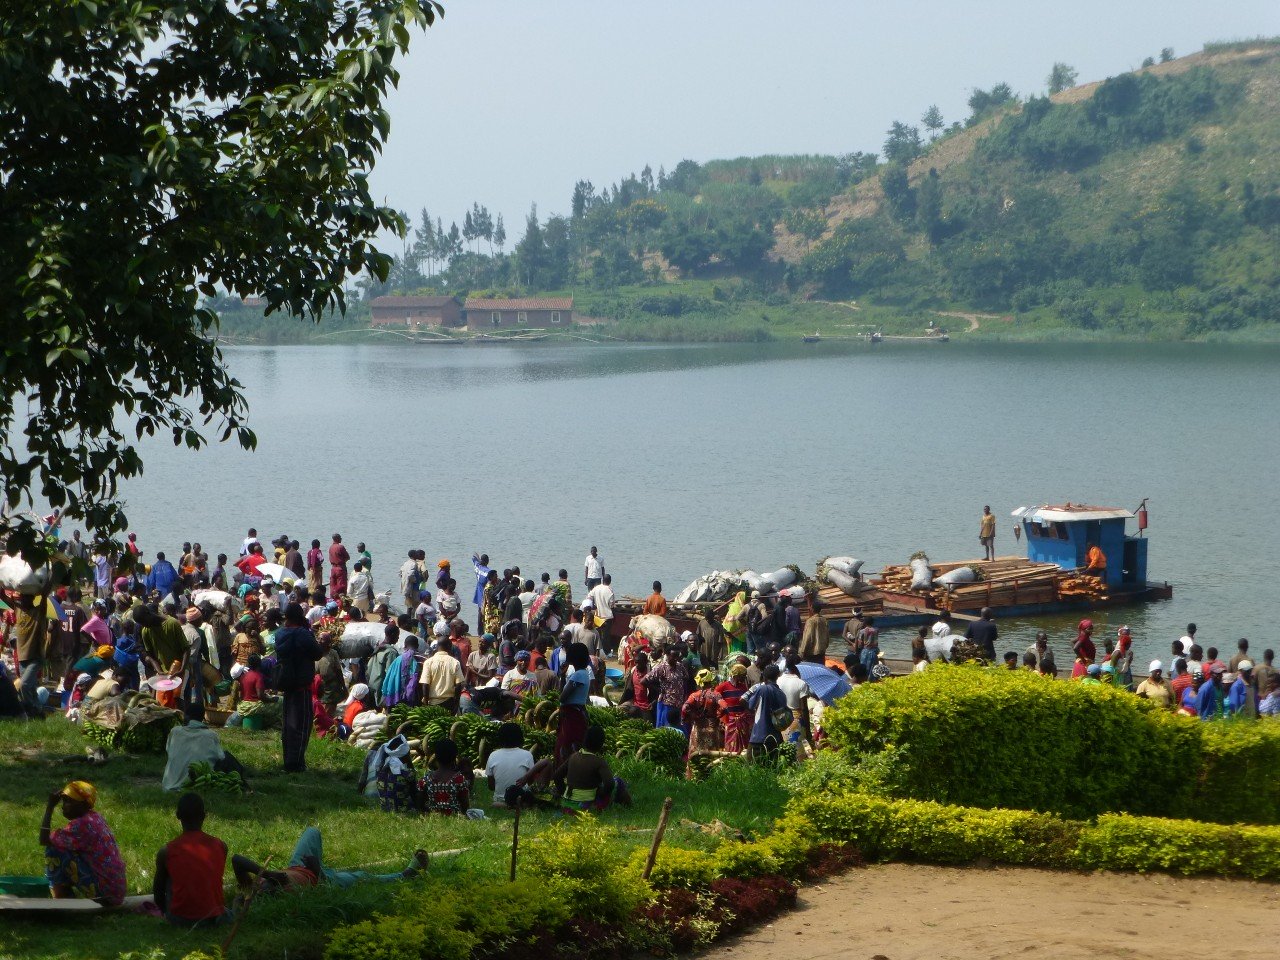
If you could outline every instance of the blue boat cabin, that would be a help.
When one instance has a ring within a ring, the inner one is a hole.
[[[1020,519],[1026,539],[1028,557],[1031,561],[1057,564],[1066,571],[1086,567],[1088,547],[1095,543],[1106,557],[1106,585],[1111,589],[1126,589],[1146,586],[1148,540],[1139,535],[1126,536],[1125,522],[1135,514],[1123,509],[1067,504],[1060,506],[1026,507],[1013,511],[1013,516]]]

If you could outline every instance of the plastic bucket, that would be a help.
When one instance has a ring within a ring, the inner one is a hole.
[[[242,716],[242,727],[246,730],[260,731],[264,729],[264,723],[261,717],[254,715]]]
[[[49,894],[49,883],[44,877],[20,876],[0,876],[0,894],[11,896],[27,898],[47,898]]]

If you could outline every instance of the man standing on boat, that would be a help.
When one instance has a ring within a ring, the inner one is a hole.
[[[991,513],[991,509],[988,504],[983,509],[980,528],[980,543],[984,548],[985,553],[984,559],[989,561],[995,559],[994,545],[995,531],[995,516]]]

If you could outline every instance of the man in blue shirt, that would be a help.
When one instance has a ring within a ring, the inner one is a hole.
[[[157,591],[162,598],[167,595],[175,582],[180,578],[177,571],[171,563],[166,560],[164,552],[158,552],[155,561],[146,577],[145,583],[148,591]]]
[[[1199,717],[1203,722],[1218,717],[1222,698],[1220,689],[1224,670],[1221,665],[1215,665],[1212,669],[1209,677],[1205,678],[1197,692],[1196,706]]]
[[[749,740],[750,751],[753,757],[766,755],[776,752],[782,741],[782,735],[774,720],[774,712],[787,706],[786,695],[777,684],[781,672],[775,663],[770,663],[762,670],[762,681],[748,690],[744,697],[748,708],[753,711],[754,718]]]
[[[1253,685],[1253,663],[1247,659],[1242,659],[1237,665],[1238,673],[1228,692],[1227,701],[1227,710],[1230,715],[1239,715],[1252,719],[1257,717],[1257,708]]]

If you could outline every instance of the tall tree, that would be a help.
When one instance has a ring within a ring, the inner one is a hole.
[[[429,276],[434,276],[434,262],[436,254],[436,239],[432,219],[427,208],[423,207],[420,212],[419,225],[414,231],[414,254],[423,262],[427,263],[427,272]]]
[[[923,115],[921,121],[924,126],[929,132],[930,136],[930,140],[936,139],[940,130],[942,130],[945,125],[942,113],[936,104],[930,106]]]
[[[542,274],[546,259],[545,243],[538,219],[536,204],[533,204],[526,220],[525,234],[517,244],[514,252],[518,263],[519,274],[527,289],[534,289]]]
[[[578,180],[574,187],[571,202],[571,215],[574,220],[582,219],[594,198],[594,186],[590,180]]]
[[[1064,62],[1054,62],[1046,81],[1048,92],[1051,95],[1059,93],[1075,85],[1078,74],[1074,68]]]
[[[143,469],[137,439],[160,433],[191,449],[206,445],[205,430],[253,448],[242,385],[229,373],[214,339],[219,317],[199,300],[223,289],[239,297],[262,296],[269,312],[284,311],[311,320],[345,305],[346,282],[367,269],[384,278],[392,261],[372,245],[379,232],[404,228],[395,211],[374,203],[367,178],[390,127],[383,97],[398,79],[397,58],[408,48],[410,28],[431,24],[441,9],[431,0],[279,0],[269,3],[97,0],[93,3],[10,0],[0,18],[0,284],[6,292],[0,303],[0,474],[8,507],[0,532],[31,561],[43,562],[49,546],[23,507],[37,494],[98,537],[110,537],[128,525],[117,484]]]
[[[476,229],[472,213],[469,209],[465,212],[464,221],[462,229],[462,236],[469,248],[478,235]]]
[[[884,146],[884,154],[887,161],[891,163],[908,163],[923,151],[923,147],[918,128],[896,121],[890,126]]]
[[[1164,47],[1160,53],[1160,62],[1163,63],[1169,62],[1174,59],[1174,49],[1171,47]]]
[[[493,241],[500,254],[503,250],[507,236],[506,233],[502,213],[498,213],[493,232]]]

